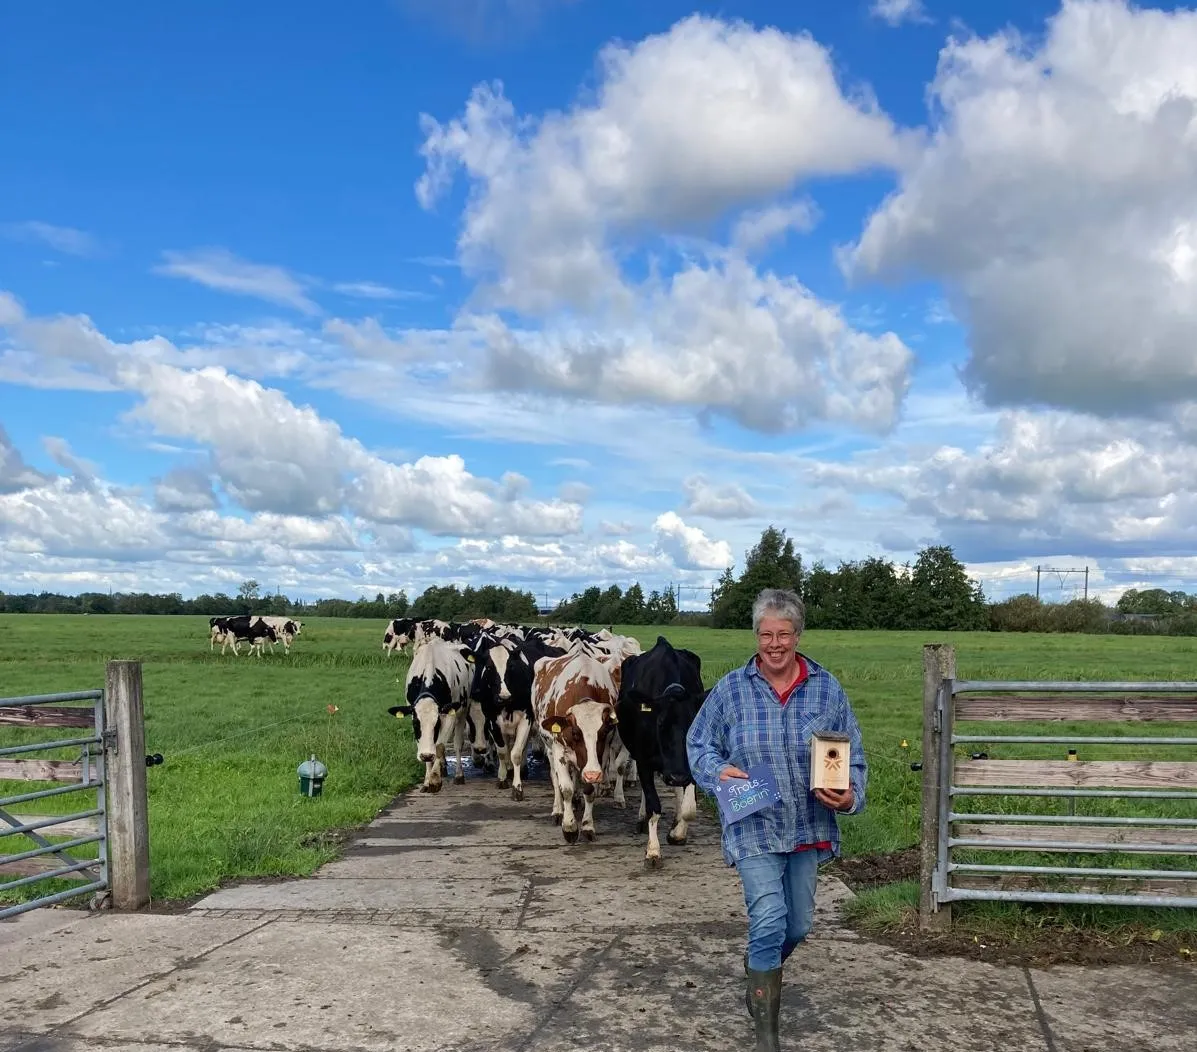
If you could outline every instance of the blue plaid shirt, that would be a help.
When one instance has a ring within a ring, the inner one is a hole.
[[[784,706],[758,667],[755,654],[745,665],[730,672],[714,685],[687,734],[687,752],[696,784],[713,797],[720,772],[730,764],[746,770],[751,766],[767,765],[773,773],[781,799],[777,804],[723,826],[722,841],[724,857],[729,866],[756,853],[791,852],[800,845],[830,842],[833,848],[819,850],[820,863],[839,853],[840,840],[836,812],[820,803],[808,789],[810,737],[813,731],[834,731],[849,734],[851,757],[850,781],[856,798],[851,809],[840,814],[854,814],[864,809],[867,769],[860,729],[844,690],[833,675],[803,654],[809,677],[791,693]]]

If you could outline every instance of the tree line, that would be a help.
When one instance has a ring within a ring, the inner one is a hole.
[[[723,628],[751,628],[751,603],[764,587],[793,588],[805,600],[807,628],[948,631],[1011,631],[1197,635],[1197,595],[1160,589],[1128,590],[1111,609],[1097,599],[1048,604],[1027,593],[998,602],[988,602],[979,583],[970,578],[950,546],[929,546],[919,550],[913,563],[899,567],[881,557],[841,563],[834,570],[817,561],[807,566],[784,530],[769,525],[746,555],[741,573],[728,566],[712,591],[708,612],[680,612],[673,592],[653,590],[646,596],[641,584],[592,586],[561,600],[546,618],[559,623],[602,625],[695,624]],[[403,590],[352,600],[331,598],[304,604],[282,595],[263,595],[257,581],[247,580],[234,595],[219,592],[186,599],[180,594],[84,592],[74,596],[48,592],[0,595],[0,613],[171,614],[250,614],[386,619],[407,616],[459,621],[482,617],[513,623],[534,623],[542,618],[534,593],[502,586],[431,586],[412,601]]]

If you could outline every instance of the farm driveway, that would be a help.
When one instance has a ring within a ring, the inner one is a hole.
[[[166,1052],[265,1049],[287,1052],[701,1052],[753,1047],[742,999],[743,910],[737,878],[720,862],[717,827],[703,817],[684,848],[665,847],[665,866],[655,873],[642,870],[643,838],[635,836],[635,802],[623,813],[600,801],[597,843],[566,847],[548,817],[552,794],[543,782],[529,783],[526,803],[514,804],[487,779],[475,778],[432,797],[413,793],[401,798],[313,879],[239,885],[209,895],[181,914],[117,915],[44,911],[17,925],[0,925],[0,1052]],[[1128,967],[1027,969],[946,958],[919,960],[859,938],[837,921],[837,907],[851,893],[835,879],[823,878],[815,933],[788,967],[783,1005],[783,1048],[798,1050],[1001,1050],[1177,1052],[1197,1048],[1197,1000],[1192,970]]]

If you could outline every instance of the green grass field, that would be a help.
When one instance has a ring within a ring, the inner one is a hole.
[[[312,618],[287,657],[281,648],[261,659],[209,651],[205,617],[0,615],[0,697],[101,688],[106,659],[117,658],[143,661],[147,753],[162,752],[166,763],[148,770],[153,896],[157,902],[188,899],[233,879],[308,873],[337,854],[335,831],[366,823],[395,795],[420,780],[409,725],[389,718],[385,710],[398,699],[407,659],[385,657],[380,646],[386,622]],[[845,857],[892,852],[918,843],[920,775],[909,768],[920,757],[922,646],[926,642],[953,642],[961,677],[995,679],[1197,679],[1197,639],[1101,636],[812,631],[803,637],[801,649],[837,675],[849,693],[861,724],[870,766],[869,802],[865,813],[842,822]],[[958,914],[999,924],[1030,916],[1112,927],[1147,924],[1174,930],[1197,930],[1192,910],[1024,909],[1000,904],[957,907]],[[664,631],[671,641],[700,653],[708,685],[754,651],[751,632],[678,628]],[[864,894],[855,908],[865,924],[892,926],[915,899],[917,887],[908,883]],[[331,769],[323,797],[309,801],[298,794],[296,767],[312,751]],[[62,734],[0,728],[2,745]],[[1191,816],[1191,804],[1140,803],[1143,812]],[[1036,756],[1027,746],[988,747],[990,756]],[[1186,750],[1154,749],[1122,754],[1186,759]],[[16,835],[0,841],[0,854],[26,849],[33,845]],[[640,626],[624,629],[650,646],[660,629]],[[32,783],[0,782],[0,795],[28,791]],[[1141,865],[1186,865],[1186,860],[1146,857]],[[50,812],[54,802],[42,801],[12,810]],[[1063,759],[1066,746],[1040,748],[1039,754]],[[81,810],[83,800],[67,798],[59,810]],[[1100,733],[1095,725],[1073,725],[1080,733]],[[1041,810],[1060,809],[1063,802],[1043,801]],[[1088,857],[1086,864],[1123,864]],[[1087,758],[1118,754],[1110,748]]]

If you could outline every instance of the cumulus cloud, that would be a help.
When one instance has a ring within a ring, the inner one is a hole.
[[[213,487],[211,475],[197,468],[175,467],[155,483],[154,492],[155,506],[161,512],[196,512],[216,509],[219,505],[219,500]]]
[[[1015,411],[1002,414],[994,437],[973,451],[955,446],[893,448],[864,455],[848,463],[811,465],[811,476],[819,483],[837,483],[852,491],[883,493],[901,500],[908,514],[932,523],[938,535],[960,546],[964,557],[975,560],[1007,559],[1030,553],[1086,551],[1106,555],[1164,554],[1191,551],[1197,539],[1197,445],[1182,440],[1172,424],[1117,423],[1079,413]]]
[[[926,12],[922,0],[874,0],[869,9],[872,16],[886,22],[892,28],[907,22],[927,22],[931,21]]]
[[[639,320],[622,329],[599,331],[575,325],[536,331],[512,329],[495,315],[472,319],[491,347],[487,382],[498,389],[535,390],[617,404],[665,404],[719,412],[750,428],[767,432],[789,431],[819,420],[840,421],[872,430],[885,430],[894,424],[908,386],[913,354],[894,333],[874,337],[851,328],[836,308],[822,303],[795,279],[761,274],[738,258],[727,258],[721,265],[688,267],[673,276],[665,287],[644,294]]]
[[[733,563],[730,545],[725,541],[713,541],[698,527],[688,526],[675,512],[666,512],[655,519],[654,528],[657,535],[657,548],[671,558],[677,566],[684,569],[701,570],[722,569]]]
[[[699,474],[687,478],[682,482],[685,499],[682,510],[685,514],[727,519],[749,517],[758,511],[757,503],[739,484],[729,483],[718,485],[709,482],[705,476]]]
[[[936,121],[929,147],[902,175],[900,186],[872,215],[844,263],[854,277],[929,277],[943,281],[953,313],[967,326],[971,354],[963,375],[970,386],[992,405],[1047,405],[1108,415],[1146,413],[1197,397],[1197,98],[1192,54],[1197,53],[1197,12],[1137,9],[1120,0],[1065,0],[1039,44],[1007,30],[986,38],[951,39],[942,51],[931,91]]]
[[[520,119],[499,85],[478,85],[461,116],[445,124],[425,115],[423,154],[429,167],[416,186],[420,202],[430,208],[461,167],[475,186],[458,245],[465,266],[474,273],[495,273],[493,297],[504,305],[532,313],[563,304],[588,307],[623,295],[617,265],[606,243],[607,228],[626,229],[643,224],[674,230],[714,218],[729,207],[786,193],[803,177],[849,173],[896,162],[903,153],[896,128],[862,88],[847,96],[837,81],[830,54],[807,34],[789,34],[695,15],[633,45],[610,43],[599,55],[599,83],[594,99],[537,120]]]
[[[30,467],[12,443],[4,427],[0,423],[0,494],[16,493],[39,485],[47,480],[48,476]]]
[[[169,250],[162,252],[165,262],[154,268],[154,273],[186,279],[216,290],[262,299],[279,305],[288,306],[307,314],[317,314],[321,309],[304,293],[308,283],[281,266],[254,263],[242,260],[224,248],[212,247],[186,251]]]
[[[742,252],[749,253],[765,248],[772,242],[791,230],[806,232],[814,226],[818,213],[812,201],[804,200],[782,205],[775,205],[747,212],[737,220],[732,236],[732,244]]]

